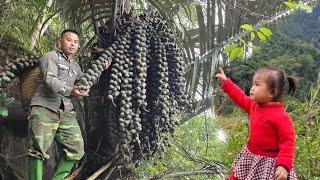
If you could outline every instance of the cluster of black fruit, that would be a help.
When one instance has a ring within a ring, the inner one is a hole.
[[[15,59],[14,61],[10,62],[11,61],[6,61],[3,67],[3,72],[0,73],[0,87],[1,87],[8,83],[12,81],[12,80],[15,76],[19,75],[27,69],[29,68],[33,68],[37,66],[38,66],[39,58],[40,57],[32,55],[28,54],[30,55],[24,55]]]
[[[87,72],[82,81],[84,85],[91,85],[101,73],[99,67],[102,61],[112,59],[106,94],[107,100],[111,105],[117,109],[114,116],[109,116],[107,122],[108,132],[108,137],[112,139],[117,139],[121,151],[128,160],[137,160],[151,156],[158,152],[163,152],[166,147],[170,145],[170,140],[177,125],[177,116],[188,104],[186,93],[184,74],[184,63],[182,58],[182,54],[178,48],[172,31],[168,28],[166,23],[158,13],[150,13],[137,16],[129,15],[128,14],[117,19],[117,25],[113,43],[108,47],[106,47],[100,58],[92,63],[94,68]]]

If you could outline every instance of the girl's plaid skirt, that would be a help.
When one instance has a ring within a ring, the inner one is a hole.
[[[235,160],[232,165],[233,175],[237,178],[235,179],[244,180],[274,180],[275,178],[275,173],[276,169],[275,165],[276,161],[277,158],[256,155],[252,153],[245,147],[240,153]],[[288,175],[288,180],[297,180],[296,175],[293,169],[292,169]]]

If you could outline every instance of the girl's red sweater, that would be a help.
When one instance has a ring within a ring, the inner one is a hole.
[[[229,79],[226,79],[222,84],[222,88],[236,104],[249,114],[250,123],[249,124],[249,139],[247,145],[248,150],[257,155],[272,157],[277,157],[276,163],[276,167],[281,166],[285,167],[289,171],[293,168],[293,163],[295,140],[294,127],[292,121],[290,117],[286,112],[283,106],[283,102],[273,102],[266,104],[261,104],[253,100],[248,96],[236,85]]]

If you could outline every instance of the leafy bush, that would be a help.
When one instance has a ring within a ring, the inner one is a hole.
[[[219,118],[217,122],[217,126],[221,127],[225,132],[227,137],[227,139],[226,143],[222,148],[219,155],[219,160],[220,160],[225,164],[228,166],[229,170],[230,170],[232,163],[245,145],[247,140],[248,134],[248,117],[244,115],[244,113],[239,108],[235,108],[235,110],[232,116]]]
[[[318,90],[311,89],[311,93],[312,95],[309,101],[301,102],[294,100],[291,101],[288,106],[293,106],[295,107],[291,114],[293,120],[295,124],[296,142],[296,151],[294,164],[296,173],[297,173],[299,179],[320,179],[320,143],[319,137],[320,137],[320,104],[319,94]]]

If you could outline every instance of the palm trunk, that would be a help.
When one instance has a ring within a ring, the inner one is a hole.
[[[52,5],[53,1],[54,0],[48,0],[46,4],[43,8],[41,12],[39,13],[34,26],[30,34],[29,39],[29,50],[32,50],[34,47],[36,43],[40,37],[41,29],[43,25],[45,22],[47,16],[48,10]]]
[[[53,20],[59,16],[61,12],[59,12],[55,14],[50,17],[50,18],[45,21],[41,29],[40,36],[41,37],[42,37],[44,33],[52,22]]]
[[[224,27],[223,17],[222,8],[222,4],[221,0],[219,1],[218,2],[218,24],[219,22],[218,27],[218,33],[217,42],[218,44],[222,42],[224,34],[224,32],[222,31],[224,31],[223,27]]]
[[[212,47],[211,47],[212,49],[214,45],[215,47],[216,41],[216,18],[215,20],[216,16],[216,0],[212,0],[211,3],[212,9],[211,7],[212,14],[211,12],[212,16],[212,23],[211,34],[212,40],[211,38],[212,43]]]
[[[207,39],[206,46],[209,51],[212,47],[211,46],[212,38],[211,34],[212,28],[211,22],[212,24],[212,18],[214,18],[214,16],[211,16],[211,7],[212,9],[211,1],[209,0],[207,0],[207,29],[206,27],[207,33]]]

